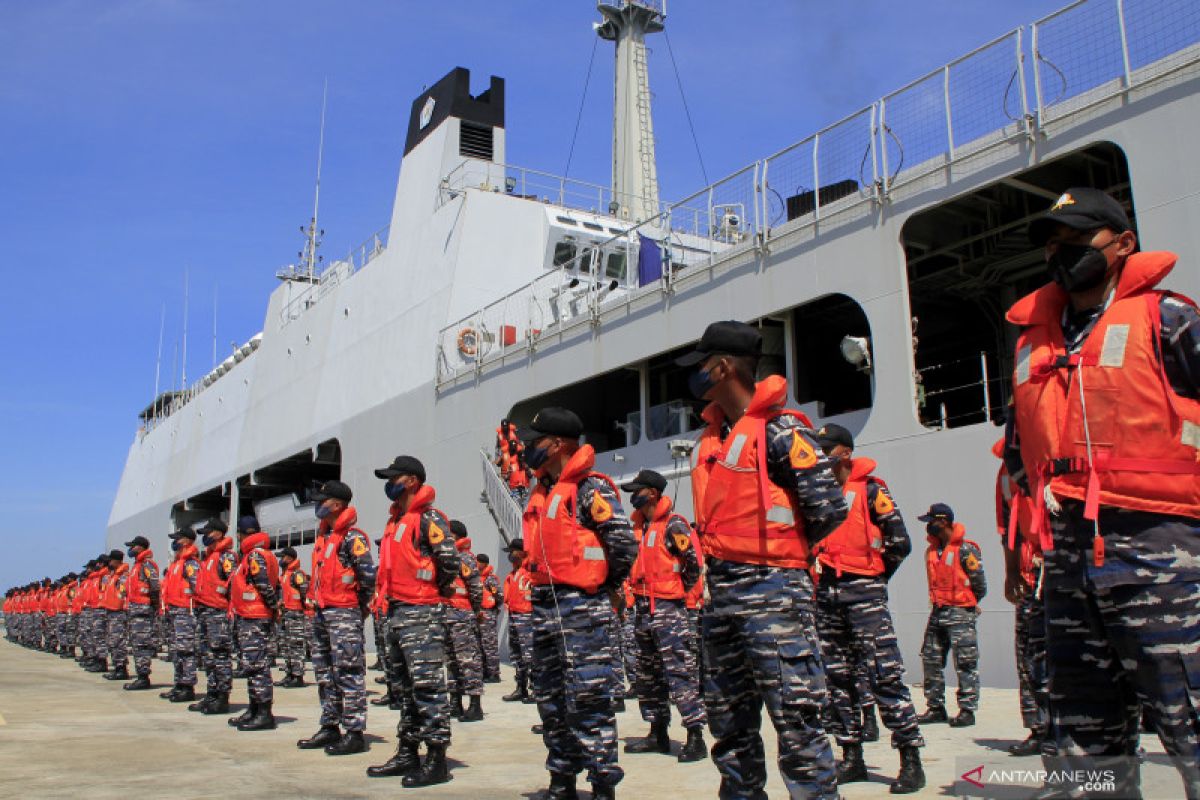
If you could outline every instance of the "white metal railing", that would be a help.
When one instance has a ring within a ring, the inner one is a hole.
[[[492,455],[482,448],[480,452],[483,477],[485,498],[499,525],[507,543],[522,536],[523,509],[511,495],[507,484],[501,476],[497,467],[492,461]]]
[[[807,229],[813,234],[862,217],[895,198],[899,190],[920,191],[927,181],[962,178],[991,163],[977,157],[998,147],[1046,134],[1046,126],[1200,63],[1200,4],[1192,0],[1080,0],[1026,27],[1017,28],[889,94],[848,117],[673,204],[664,204],[658,215],[599,245],[601,251],[623,249],[631,276],[644,240],[651,239],[663,250],[662,278],[644,285],[630,279],[616,291],[605,291],[606,282],[598,273],[561,266],[442,330],[436,345],[438,388],[510,355],[535,349],[538,340],[588,321],[597,325],[606,312],[653,294],[670,294],[680,282],[711,280],[749,249],[770,248],[772,240]],[[582,194],[569,186],[586,187],[584,208],[605,209],[612,196],[608,188],[505,166],[505,192],[524,195],[533,177],[552,182],[544,200],[568,206]],[[471,182],[455,178],[461,188]]]
[[[299,280],[288,280],[289,295],[284,302],[281,312],[281,326],[289,323],[330,293],[335,286],[346,280],[381,254],[386,250],[390,225],[381,228],[357,246],[350,248],[345,258],[334,260],[313,281]]]

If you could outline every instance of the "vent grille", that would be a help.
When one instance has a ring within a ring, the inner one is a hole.
[[[462,121],[460,132],[460,155],[464,157],[491,161],[493,157],[493,127]]]

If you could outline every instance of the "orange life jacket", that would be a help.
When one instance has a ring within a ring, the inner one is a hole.
[[[299,569],[299,560],[293,560],[284,570],[281,580],[283,603],[285,610],[298,611],[304,610],[302,598],[302,593],[293,585],[297,575],[304,577],[303,571]]]
[[[129,604],[149,605],[151,601],[150,587],[144,576],[144,570],[148,566],[157,572],[159,567],[153,560],[153,553],[147,549],[138,554],[134,566],[130,572],[126,587]]]
[[[1042,558],[1040,540],[1032,534],[1032,524],[1036,509],[1034,503],[1009,476],[1006,466],[1002,461],[997,477],[996,497],[997,530],[1009,550],[1017,552],[1020,577],[1028,588],[1036,588]],[[993,448],[993,454],[1002,456],[1004,442],[1002,438]]]
[[[939,555],[938,551],[939,541],[933,536],[927,537],[929,544],[926,553],[926,564],[930,601],[935,606],[972,607],[977,606],[977,600],[970,586],[968,575],[962,568],[960,558],[960,550],[964,543],[975,544],[965,539],[965,529],[961,523],[953,523],[950,540]]]
[[[527,614],[532,612],[531,594],[532,582],[529,574],[523,566],[512,571],[505,577],[504,592],[504,603],[510,614]]]
[[[125,609],[126,588],[121,579],[128,573],[129,567],[127,563],[122,562],[118,568],[111,574],[100,599],[100,606],[105,609],[113,611],[118,611]]]
[[[266,563],[267,578],[272,588],[277,590],[279,586],[279,569],[276,555],[265,547],[269,544],[269,536],[264,532],[258,532],[244,538],[241,543],[242,559],[230,582],[231,595],[230,600],[231,610],[236,616],[247,619],[268,619],[272,617],[272,611],[263,600],[258,589],[252,581],[250,573],[253,563],[250,557],[255,551],[262,556]]]
[[[311,594],[317,606],[321,608],[353,608],[359,606],[357,577],[352,567],[343,566],[337,554],[348,533],[358,529],[353,527],[357,519],[356,510],[348,505],[331,525],[328,519],[322,520],[313,551],[313,588]]]
[[[591,445],[584,445],[572,455],[555,485],[549,490],[540,483],[533,493],[543,499],[535,505],[532,501],[528,508],[534,510],[533,524],[529,526],[526,541],[531,578],[534,585],[563,584],[577,587],[593,594],[607,578],[608,566],[603,548],[595,533],[578,522],[576,506],[579,482],[589,477],[607,482],[616,494],[616,488],[607,476],[593,471],[595,452]]]
[[[173,608],[191,608],[193,594],[184,570],[189,566],[188,562],[194,562],[198,552],[197,548],[190,544],[181,547],[176,553],[176,558],[168,567],[163,577],[161,586],[163,602],[166,607]]]
[[[638,545],[638,553],[628,580],[632,594],[650,598],[652,612],[655,598],[679,600],[685,597],[685,591],[682,579],[680,561],[667,549],[666,528],[672,519],[679,519],[686,525],[686,521],[682,516],[672,513],[672,500],[668,497],[661,497],[654,508],[648,525],[642,510],[635,510],[631,516],[631,522]]]
[[[820,565],[833,568],[839,578],[845,572],[859,575],[874,576],[882,575],[886,569],[882,558],[883,532],[872,520],[868,503],[869,477],[878,463],[868,458],[851,459],[851,470],[843,487],[843,492],[848,508],[847,517],[839,527],[816,546],[817,559]]]
[[[480,579],[483,586],[483,590],[482,609],[491,609],[495,608],[497,604],[495,592],[489,589],[487,585],[487,580],[494,575],[494,567],[490,564],[480,566]]]
[[[460,573],[456,578],[454,584],[454,594],[449,598],[443,598],[443,602],[457,609],[470,611],[471,607],[469,595],[465,580],[471,569],[460,559]],[[455,542],[456,551],[471,553],[471,541],[469,537],[464,537]]]
[[[437,585],[434,559],[423,554],[419,546],[421,516],[431,509],[437,493],[432,486],[424,483],[410,500],[408,511],[402,514],[398,503],[394,503],[382,539],[378,574],[380,583],[378,595],[381,599],[392,600],[414,605],[436,605],[442,601]],[[429,531],[432,538],[449,536],[449,526],[443,515],[437,531]]]
[[[1052,283],[1019,300],[1008,312],[1009,321],[1025,327],[1018,341],[1013,386],[1022,456],[1038,511],[1033,524],[1047,551],[1051,546],[1044,505],[1044,491],[1047,484],[1055,496],[1084,501],[1084,518],[1096,520],[1101,505],[1162,514],[1200,517],[1200,402],[1177,395],[1166,378],[1160,356],[1160,302],[1164,293],[1154,289],[1176,264],[1176,255],[1162,251],[1132,254],[1125,263],[1111,300],[1077,354],[1067,356],[1060,320],[1069,296]],[[1103,564],[1103,539],[1096,537],[1093,554],[1097,564]]]
[[[724,414],[714,402],[702,414],[708,425],[697,448],[692,476],[693,495],[703,548],[708,556],[735,562],[798,568],[808,567],[808,548],[803,522],[792,494],[773,483],[768,477],[766,429],[768,421],[783,413],[787,394],[787,380],[780,376],[771,376],[758,383],[750,405],[723,442],[720,437]],[[818,457],[813,449],[797,438],[792,459],[796,463],[816,462]],[[801,412],[787,410],[806,426],[811,427],[809,419]]]
[[[69,584],[68,596],[70,599],[69,613],[77,615],[81,612],[84,606],[83,602],[82,581],[77,580]]]
[[[233,574],[221,579],[220,572],[220,564],[223,554],[232,548],[233,540],[227,534],[206,549],[205,556],[196,580],[196,601],[204,606],[225,611],[229,606],[229,584]]]
[[[505,457],[507,459],[506,464],[507,485],[511,489],[528,487],[529,483],[527,472],[516,455],[510,455]]]

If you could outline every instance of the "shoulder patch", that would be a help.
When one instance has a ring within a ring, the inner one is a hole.
[[[964,560],[964,568],[969,572],[973,572],[979,569],[980,563],[978,558],[972,553],[968,553]]]
[[[354,557],[360,557],[368,553],[369,548],[364,538],[356,536],[353,541],[351,552]]]
[[[185,568],[186,576],[191,577],[195,574],[196,568],[194,564],[188,563]]]
[[[815,465],[818,460],[815,450],[808,442],[805,436],[794,429],[792,433],[793,439],[789,454],[789,459],[792,469],[806,469]]]
[[[471,576],[471,569],[466,563],[462,563],[460,566],[461,575],[465,578]]]
[[[296,573],[294,577],[294,581],[295,585],[300,586],[305,583],[305,577],[303,573]]]
[[[251,559],[250,562],[249,570],[252,575],[258,575],[261,570],[261,568],[257,559]]]
[[[590,514],[594,522],[599,523],[604,523],[611,519],[613,515],[613,509],[611,504],[602,494],[598,489],[593,492],[592,502],[590,508]]]
[[[890,513],[895,510],[895,506],[888,493],[881,488],[877,493],[874,504],[874,509],[877,514],[882,516]]]
[[[690,547],[691,543],[690,539],[687,535],[680,533],[674,533],[672,536],[676,548],[681,552],[685,552]]]
[[[151,568],[147,565],[143,565],[143,578],[149,580],[151,577]]]
[[[428,540],[431,545],[437,545],[443,542],[445,538],[445,534],[442,528],[435,522],[430,522],[428,530]]]

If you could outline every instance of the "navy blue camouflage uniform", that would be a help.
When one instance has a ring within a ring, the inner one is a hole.
[[[448,679],[447,687],[450,694],[472,697],[483,695],[483,661],[479,638],[477,617],[481,613],[483,592],[478,563],[473,553],[467,548],[458,550],[460,573],[464,587],[456,587],[456,592],[465,592],[471,609],[460,608],[447,603],[444,613],[446,632]]]
[[[148,677],[151,672],[152,660],[157,650],[156,627],[159,612],[160,578],[158,566],[148,558],[131,567],[141,571],[140,583],[147,587],[147,603],[129,603],[129,614],[130,641],[135,671],[138,676]]]
[[[201,657],[206,673],[206,690],[208,695],[228,695],[232,688],[233,674],[232,653],[234,648],[233,623],[226,609],[207,606],[198,598],[194,606],[196,622],[196,638],[200,647]],[[227,597],[229,579],[237,569],[238,559],[232,550],[224,550],[217,558],[212,568],[217,572],[218,592],[224,591]]]
[[[945,709],[945,687],[944,674],[948,653],[952,652],[958,682],[956,697],[959,710],[974,712],[978,708],[980,689],[978,668],[979,654],[977,627],[978,606],[937,605],[931,609],[924,635],[921,651],[924,674],[923,690],[928,709]],[[959,550],[959,562],[968,579],[971,591],[978,602],[986,595],[987,587],[981,552],[977,544],[963,540]],[[939,555],[944,550],[930,538],[931,546],[937,547]]]
[[[237,648],[240,654],[244,675],[247,681],[248,697],[251,702],[270,705],[273,701],[273,686],[270,669],[271,665],[269,642],[272,632],[273,618],[250,618],[239,615],[237,627]],[[250,552],[245,558],[247,579],[265,606],[274,614],[279,604],[280,596],[277,587],[272,586],[269,578],[267,560],[263,553],[255,550]]]
[[[171,641],[173,650],[171,655],[174,669],[174,682],[176,686],[193,686],[197,683],[196,668],[196,620],[190,607],[168,606],[167,613],[172,629]],[[194,598],[199,564],[197,560],[189,557],[185,561],[181,571],[187,587],[185,592],[189,598]]]

